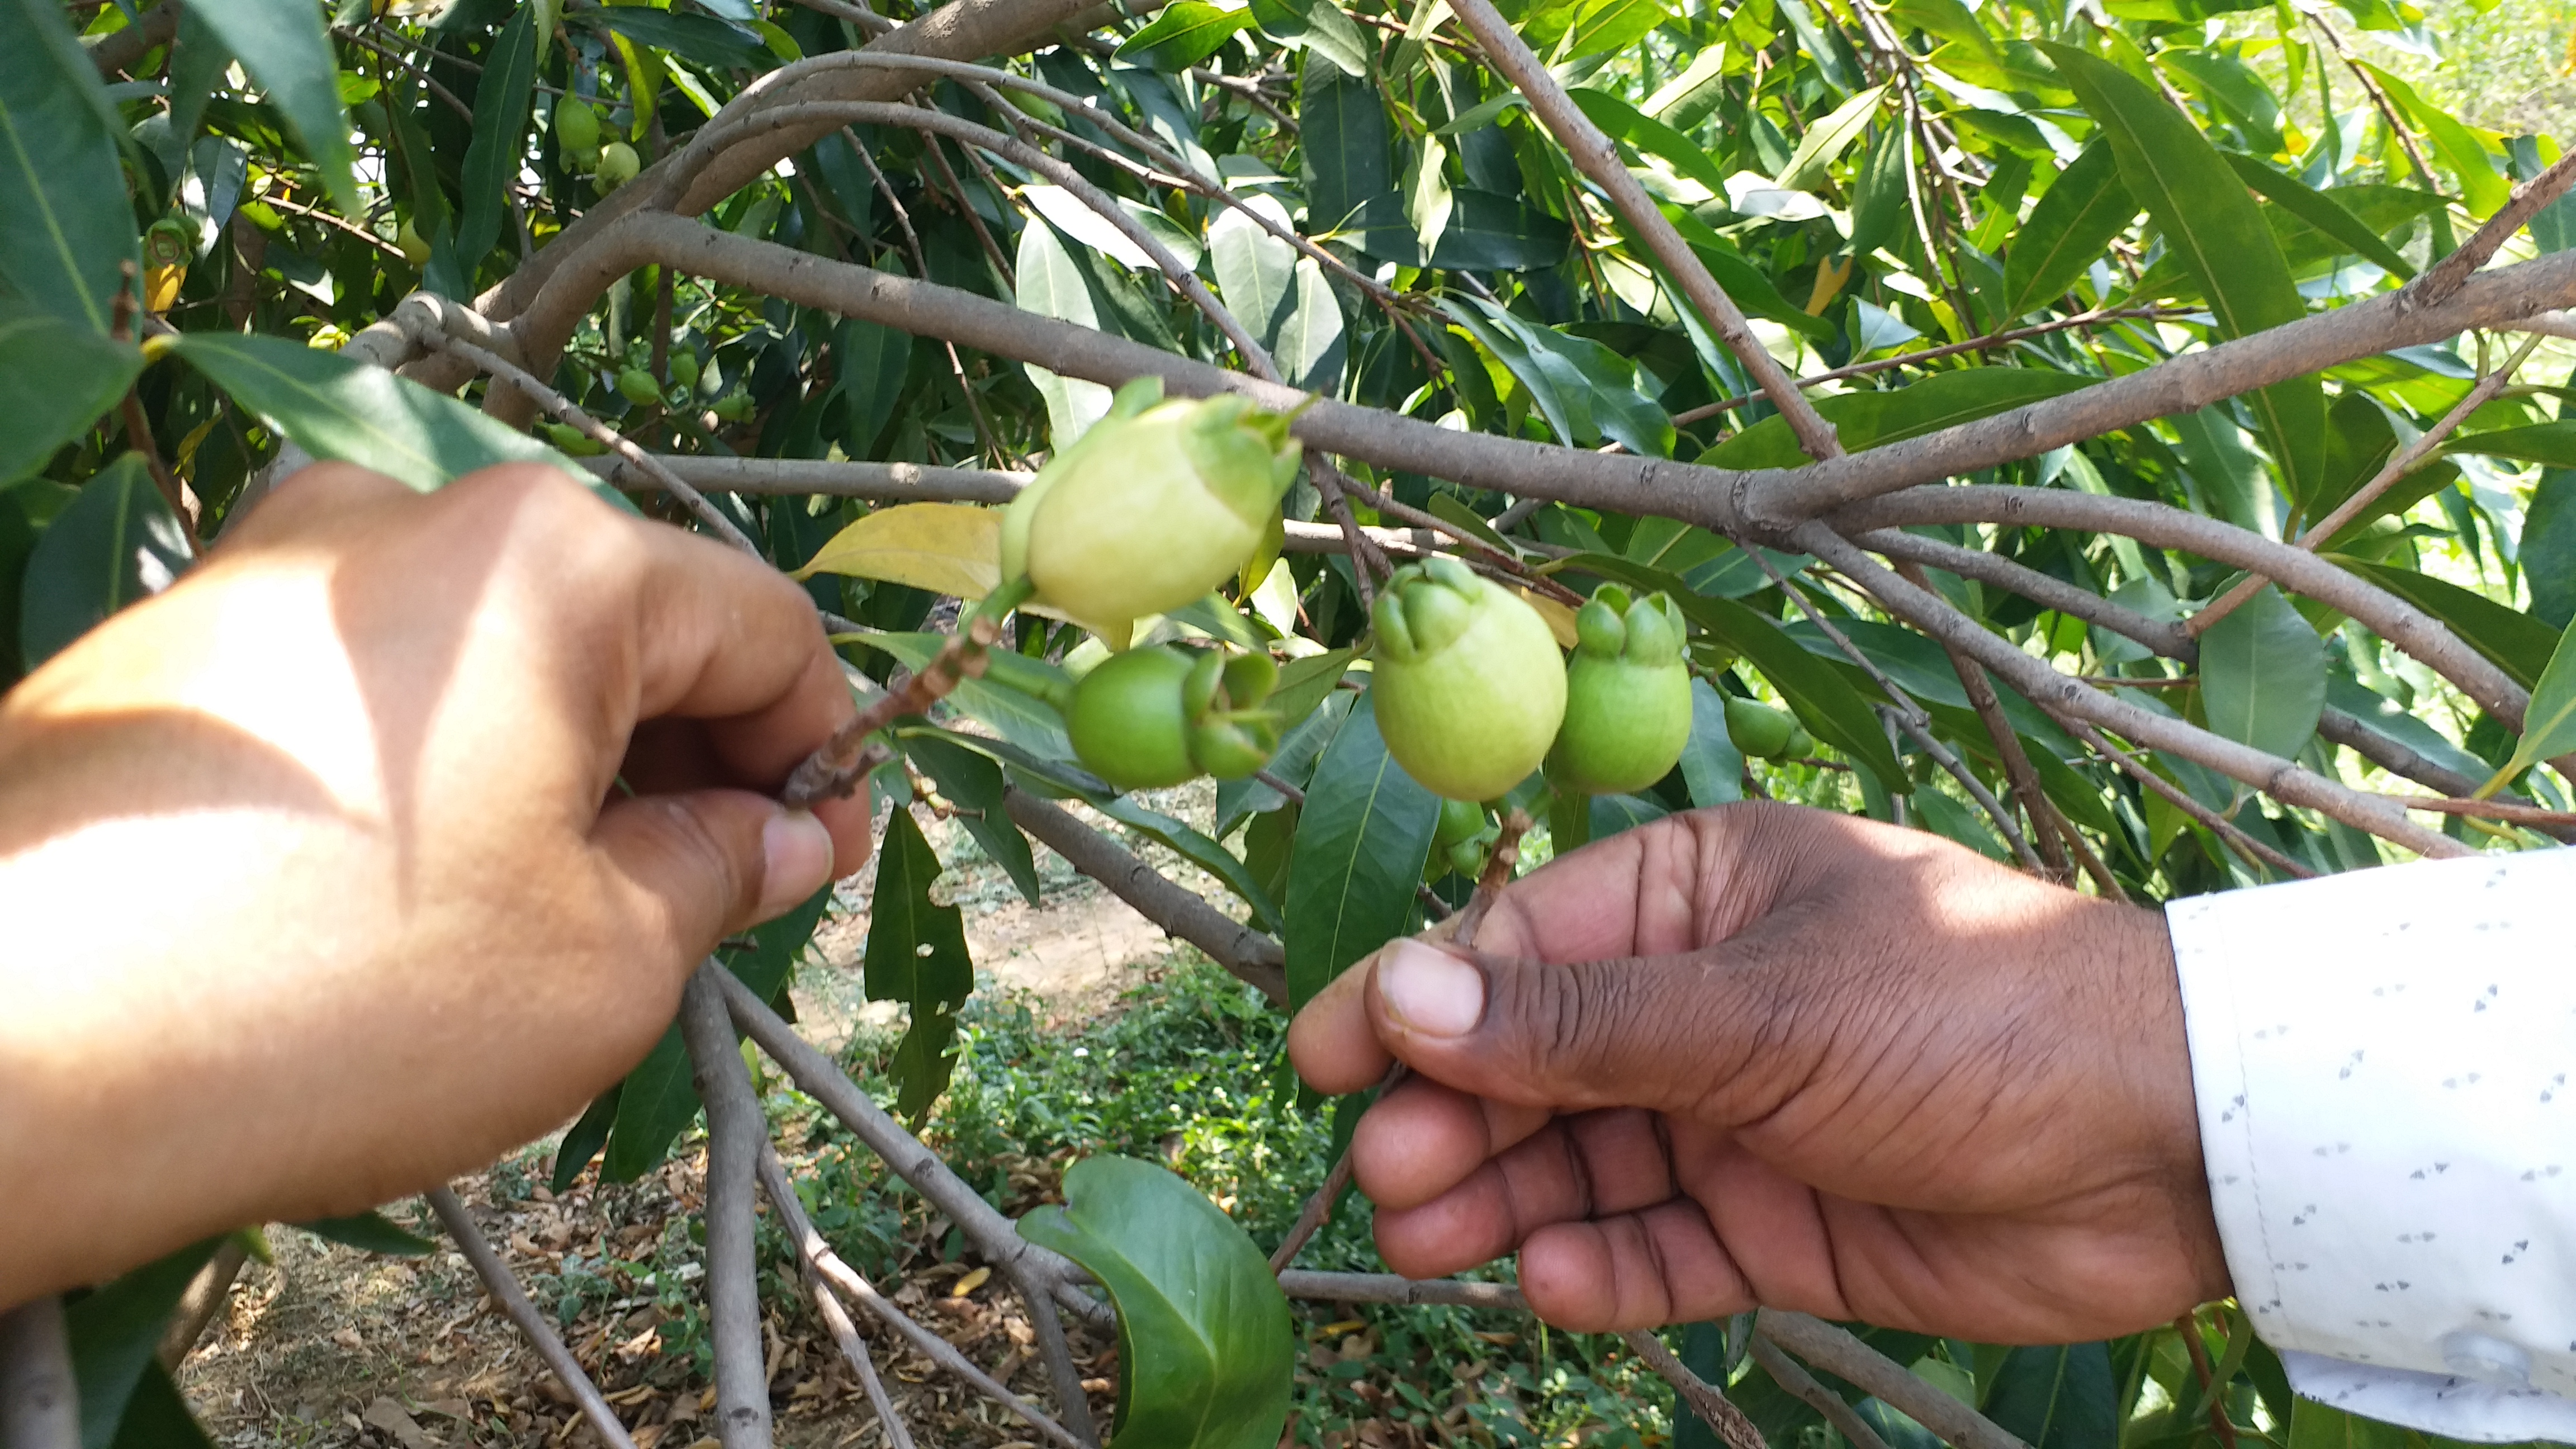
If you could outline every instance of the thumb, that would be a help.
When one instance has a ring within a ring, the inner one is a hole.
[[[1367,994],[1368,1012],[1380,1042],[1416,1071],[1460,1091],[1498,1102],[1571,1111],[1616,1106],[1671,1110],[1701,1104],[1744,1065],[1744,1045],[1767,1034],[1742,984],[1707,953],[1560,964],[1487,958],[1439,943],[1410,939],[1393,942],[1378,955]]]
[[[601,812],[590,838],[610,869],[641,899],[635,923],[647,949],[690,964],[702,958],[728,933],[774,918],[808,897],[832,877],[833,847],[829,831],[812,813],[788,810],[776,801],[746,790],[711,789],[618,799]]]

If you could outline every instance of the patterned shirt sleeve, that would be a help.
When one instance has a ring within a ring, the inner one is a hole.
[[[2576,1440],[2576,1088],[2576,849],[2421,863],[2179,901],[2168,906],[2216,1221],[2239,1299],[2301,1393],[2366,1416],[2468,1441]]]

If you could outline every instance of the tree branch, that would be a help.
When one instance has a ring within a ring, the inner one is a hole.
[[[111,76],[124,71],[139,61],[154,48],[170,44],[175,38],[181,7],[177,0],[161,0],[142,13],[138,20],[93,42],[83,42],[91,61],[101,76]]]
[[[914,1449],[910,1430],[895,1409],[875,1367],[850,1318],[820,1270],[819,1259],[830,1251],[812,1228],[776,1154],[774,1143],[765,1139],[760,1145],[758,1169],[766,1195],[796,1248],[800,1272],[819,1315],[856,1376],[883,1429],[888,1449]]]
[[[2191,662],[2197,660],[2197,644],[2179,624],[2155,620],[2074,584],[1993,553],[1968,548],[1894,528],[1845,533],[1850,541],[1875,553],[1913,565],[1926,565],[1958,576],[1990,584],[2129,639],[2159,655]]]
[[[477,1273],[492,1298],[537,1351],[609,1449],[635,1449],[628,1432],[579,1363],[491,1247],[454,1191],[443,1185],[429,1191],[424,1197]]]
[[[1808,1363],[1830,1372],[1900,1410],[1958,1449],[2030,1449],[2027,1445],[1974,1410],[1946,1394],[1842,1328],[1805,1314],[1766,1308],[1757,1316],[1755,1332]]]
[[[2316,872],[2250,835],[2228,818],[2194,799],[2177,786],[2154,773],[2132,755],[2112,744],[2086,722],[2061,717],[2061,723],[2105,757],[2167,801],[2170,805],[2217,834],[2250,860],[2270,866],[2296,878],[2314,878]]]
[[[1013,786],[1005,790],[1005,806],[1013,822],[1136,909],[1143,917],[1198,948],[1224,969],[1262,991],[1275,1005],[1285,1006],[1287,999],[1283,950],[1275,939],[1236,921],[1193,892],[1163,877],[1150,864],[1056,805]]]
[[[1854,1449],[1889,1449],[1883,1440],[1846,1399],[1823,1384],[1763,1334],[1754,1333],[1747,1346],[1750,1356],[1785,1390],[1818,1410]]]
[[[1926,755],[1954,778],[1994,823],[2013,852],[2030,872],[2064,882],[2063,867],[2054,873],[2035,851],[2010,812],[1956,755],[1930,732],[1926,724],[1900,708],[1881,704],[1877,712],[1921,747]],[[1962,655],[1958,657],[1972,669],[1975,663]]]
[[[773,1438],[762,1337],[753,1195],[759,1144],[768,1141],[767,1126],[740,1053],[717,978],[731,974],[712,958],[698,968],[685,988],[679,1021],[699,1095],[705,1106],[709,1142],[705,1186],[705,1276],[718,1398],[717,1429],[726,1449],[767,1449]]]
[[[1686,1366],[1649,1330],[1634,1330],[1621,1337],[1634,1354],[1675,1389],[1677,1398],[1714,1430],[1733,1449],[1769,1449],[1760,1429],[1719,1391]]]
[[[2503,243],[2540,211],[2565,194],[2576,179],[2576,153],[2570,153],[2532,179],[2513,188],[2508,201],[2457,249],[2428,269],[2405,290],[2418,293],[2422,304],[2435,304],[2455,292],[2461,284],[2491,260]]]
[[[74,1381],[67,1327],[59,1297],[48,1294],[0,1313],[0,1441],[14,1449],[81,1449],[79,1392]]]

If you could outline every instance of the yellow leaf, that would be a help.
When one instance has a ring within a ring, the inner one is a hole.
[[[156,315],[166,312],[176,301],[187,270],[184,265],[158,265],[147,270],[145,285],[145,299],[147,310]]]
[[[1830,260],[1819,264],[1810,298],[1805,310],[1810,315],[1820,315],[1848,281],[1854,270],[1857,258],[1843,258],[1838,267]]]
[[[828,541],[794,577],[802,579],[817,573],[832,573],[905,584],[939,594],[975,599],[990,593],[999,583],[999,510],[959,504],[915,503],[887,508],[861,518]]]
[[[1557,600],[1526,589],[1518,589],[1519,596],[1533,608],[1547,624],[1560,647],[1571,649],[1577,646],[1578,638],[1575,612]]]
[[[989,1266],[979,1266],[961,1277],[951,1289],[949,1296],[953,1298],[963,1298],[971,1294],[991,1278],[991,1270]]]

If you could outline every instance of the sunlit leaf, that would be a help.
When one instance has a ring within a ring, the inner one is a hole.
[[[802,578],[828,573],[898,582],[938,594],[978,599],[998,587],[1000,510],[961,504],[911,502],[868,513],[836,534],[793,576]]]
[[[2222,736],[2284,758],[2295,758],[2313,736],[2326,696],[2325,649],[2315,630],[2274,586],[2267,585],[2201,635],[2200,692],[2211,729]]]
[[[0,279],[28,302],[102,335],[110,329],[121,264],[137,261],[136,235],[116,150],[117,119],[93,67],[69,31],[62,8],[50,0],[0,0],[0,113]]]
[[[1348,966],[1402,932],[1437,824],[1439,798],[1409,777],[1387,751],[1375,719],[1373,701],[1362,694],[1325,747],[1307,787],[1291,870],[1284,939],[1291,1003],[1302,1004]]]
[[[362,214],[364,207],[357,190],[349,118],[340,93],[338,63],[327,32],[321,7],[312,0],[188,0],[189,6],[267,93],[316,165],[335,206],[346,215]]]

